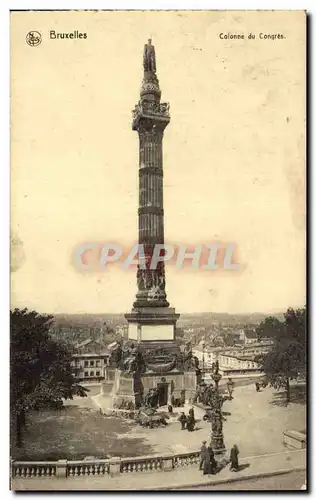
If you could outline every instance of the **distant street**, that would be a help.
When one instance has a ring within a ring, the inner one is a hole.
[[[298,471],[300,472],[295,472],[263,478],[246,480],[231,483],[227,483],[211,486],[202,486],[190,489],[190,491],[196,490],[218,490],[223,491],[232,490],[236,491],[263,490],[300,490],[305,481],[305,471]]]

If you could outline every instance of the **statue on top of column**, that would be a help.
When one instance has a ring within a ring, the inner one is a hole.
[[[156,71],[156,64],[155,49],[153,45],[151,43],[151,39],[149,39],[147,44],[145,44],[144,48],[144,52],[143,63],[144,71],[148,72],[152,72],[155,73]]]

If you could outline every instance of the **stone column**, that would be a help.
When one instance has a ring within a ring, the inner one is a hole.
[[[165,103],[160,103],[161,94],[155,66],[144,65],[144,76],[140,93],[140,100],[134,109],[132,128],[139,134],[139,207],[138,211],[139,225],[139,244],[144,246],[144,250],[146,261],[146,269],[138,265],[137,278],[138,290],[133,308],[152,307],[170,307],[166,297],[165,286],[165,273],[164,262],[159,263],[156,269],[150,269],[150,263],[155,245],[164,245],[163,179],[163,160],[162,147],[164,131],[170,120],[169,111],[169,105]]]
[[[138,290],[134,307],[140,306],[143,307],[155,305],[169,307],[166,297],[165,286],[165,269],[164,262],[158,262],[156,269],[150,269],[150,265],[155,245],[164,245],[164,221],[163,198],[163,181],[162,148],[163,131],[160,124],[159,128],[155,120],[151,119],[137,129],[139,134],[139,207],[138,212],[139,224],[139,244],[143,246],[146,264],[146,270],[138,266],[137,276]]]

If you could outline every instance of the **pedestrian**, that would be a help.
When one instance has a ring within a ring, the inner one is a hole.
[[[255,384],[256,390],[258,393],[260,390],[260,385],[257,381]]]
[[[193,415],[189,415],[187,418],[187,430],[191,432],[194,430],[195,423],[195,419],[191,416]]]
[[[202,444],[200,451],[200,459],[199,470],[201,470],[203,469],[206,456],[207,451],[206,442],[207,441],[203,441]]]
[[[181,412],[179,419],[179,420],[181,424],[181,430],[185,430],[187,422],[187,418],[185,414],[183,413],[185,412]]]
[[[235,443],[231,449],[230,455],[230,459],[231,463],[230,468],[231,471],[237,472],[239,468],[239,464],[238,460],[239,450],[237,445]]]
[[[231,378],[229,378],[227,384],[227,389],[229,394],[229,398],[230,400],[232,399],[232,395],[234,387],[234,384]]]
[[[210,472],[211,474],[215,474],[216,472],[217,464],[215,458],[214,452],[211,446],[212,445],[209,445],[208,450],[210,457]]]
[[[195,419],[194,408],[192,408],[194,407],[190,408],[189,412],[189,416],[193,418],[194,421]]]
[[[210,474],[211,466],[210,458],[211,460],[209,448],[208,446],[206,449],[205,456],[205,458],[203,468],[203,475],[207,475]]]
[[[205,459],[203,470],[203,475],[215,474],[217,465],[215,459],[214,452],[211,446],[212,445],[209,445],[206,450]]]

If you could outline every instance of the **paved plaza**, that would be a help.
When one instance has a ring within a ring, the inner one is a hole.
[[[169,472],[154,472],[126,473],[115,476],[98,477],[54,478],[43,479],[39,478],[15,479],[12,483],[12,490],[124,490],[192,489],[199,488],[224,490],[228,484],[228,489],[300,489],[304,481],[306,462],[306,450],[289,450],[282,444],[282,432],[287,429],[304,430],[306,426],[306,406],[300,402],[294,402],[285,407],[282,394],[268,387],[257,394],[253,385],[235,388],[233,400],[224,402],[223,411],[226,419],[223,429],[227,451],[235,443],[239,445],[241,470],[237,473],[231,472],[228,465],[214,476],[205,476],[194,466],[183,467]],[[193,432],[181,431],[179,421],[170,422],[166,427],[148,429],[129,423],[126,428],[127,432],[119,432],[112,431],[112,438],[120,441],[122,450],[136,442],[142,443],[142,447],[152,450],[150,454],[185,453],[199,448],[202,440],[210,438],[210,423],[202,421],[203,411],[196,407],[197,430]],[[109,403],[109,397],[98,395],[98,390],[94,389],[88,399],[76,398],[71,404],[92,408],[100,416],[100,405],[106,407]],[[105,422],[105,433],[107,417],[103,417]],[[105,455],[110,450],[103,450]],[[189,406],[183,409],[188,412]]]
[[[304,485],[306,473],[303,471],[294,471],[284,474],[279,474],[268,477],[254,478],[245,480],[219,484],[215,485],[199,486],[185,490],[188,491],[196,490],[207,491],[211,490],[216,491],[256,491],[260,490],[273,491],[300,491],[303,485]]]
[[[294,403],[284,406],[282,393],[268,387],[258,393],[253,385],[236,388],[234,392],[234,400],[224,402],[223,409],[226,420],[223,425],[223,429],[226,447],[229,449],[234,443],[238,444],[242,456],[264,455],[264,454],[284,451],[284,446],[282,442],[282,434],[287,428],[301,431],[306,428],[306,408],[304,404]],[[195,432],[181,431],[179,422],[169,423],[166,428],[149,429],[138,426],[133,426],[126,435],[118,434],[117,439],[123,440],[127,438],[142,438],[145,444],[150,446],[155,454],[166,453],[183,453],[198,449],[202,440],[209,440],[211,427],[209,423],[202,420],[204,412],[196,407],[195,414],[198,421]],[[105,407],[109,405],[109,398],[100,396],[93,399]],[[189,406],[184,411],[188,412]]]

